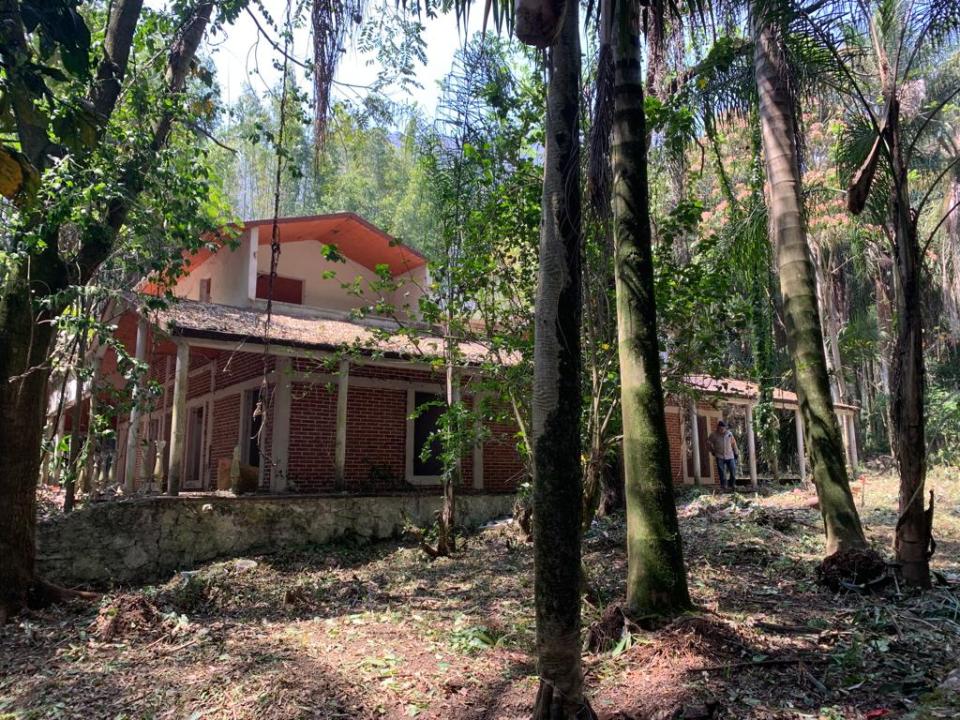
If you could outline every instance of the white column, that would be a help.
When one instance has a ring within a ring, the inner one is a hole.
[[[171,423],[172,427],[168,471],[168,495],[178,495],[180,488],[186,436],[187,414],[186,407],[187,393],[189,381],[189,346],[182,340],[177,342],[177,353],[176,358]]]
[[[847,417],[849,424],[848,436],[851,464],[855,471],[859,465],[856,430],[856,415],[849,415]]]
[[[795,411],[795,421],[797,442],[799,469],[801,483],[806,481],[806,463],[803,426],[801,414],[798,407]]]
[[[143,380],[146,378],[140,378],[133,388],[133,405],[130,412],[126,449],[124,476],[124,493],[132,493],[135,489],[136,480],[135,476],[139,441]],[[146,357],[146,350],[148,326],[146,318],[142,314],[138,318],[135,357],[138,363],[142,363]],[[150,471],[146,468],[145,475]]]
[[[691,431],[692,451],[694,470],[693,476],[694,484],[699,486],[701,483],[701,464],[700,447],[699,428],[697,408],[697,401],[693,398],[689,405],[689,410],[691,421]]]
[[[259,226],[254,226],[250,231],[249,236],[248,259],[248,297],[250,304],[254,304],[256,297],[256,290],[258,271]]]
[[[474,411],[476,415],[475,440],[473,447],[473,489],[480,490],[484,489],[483,450],[484,446],[483,439],[484,428],[482,408],[483,404],[483,397],[480,393],[474,396]]]
[[[290,424],[292,396],[291,361],[289,357],[278,357],[276,361],[276,376],[272,407],[273,406],[270,474],[270,487],[272,492],[284,492],[288,490],[288,469]]]
[[[757,469],[756,446],[755,434],[753,422],[753,407],[751,403],[746,406],[746,424],[748,451],[749,469],[752,489],[756,489],[758,484]]]
[[[452,365],[448,365],[447,372],[447,397],[449,406],[453,406],[459,404],[461,400],[461,396],[460,377]],[[463,472],[462,474],[462,456],[458,454],[456,475],[462,483]]]
[[[162,386],[163,390],[162,395],[162,407],[159,422],[159,441],[163,442],[158,451],[155,473],[162,492],[164,488],[166,480],[166,466],[168,459],[168,454],[164,451],[168,443],[166,439],[167,422],[166,418],[169,407],[169,393],[167,388],[167,384],[171,374],[171,359],[168,354],[165,358],[163,381]]]
[[[335,489],[343,489],[345,485],[345,472],[347,429],[348,394],[349,376],[349,360],[345,358],[340,361],[338,376],[338,384],[334,465],[335,469]]]
[[[53,439],[53,448],[50,457],[50,479],[52,483],[58,483],[61,479],[60,467],[62,460],[62,455],[60,451],[60,446],[65,434],[65,413],[61,407],[56,432]]]

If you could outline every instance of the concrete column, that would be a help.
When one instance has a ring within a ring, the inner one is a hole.
[[[479,394],[474,397],[474,411],[476,415],[475,440],[473,447],[473,488],[476,490],[483,490],[484,486],[483,451],[484,446],[483,439],[484,427],[482,410],[483,400],[483,396]]]
[[[62,454],[60,451],[60,446],[63,440],[65,433],[65,413],[61,409],[58,421],[56,432],[53,439],[53,448],[50,457],[50,481],[55,484],[60,482],[61,478],[61,472]]]
[[[859,465],[856,430],[856,415],[849,415],[848,420],[849,424],[848,437],[851,461],[851,464],[855,471]]]
[[[127,436],[124,475],[124,491],[128,494],[134,492],[136,485],[136,468],[140,438],[141,407],[143,391],[143,383],[145,378],[141,378],[135,385],[133,391],[133,405],[130,412]],[[141,363],[145,360],[148,329],[147,318],[141,314],[138,319],[135,355],[136,362]],[[145,476],[149,470],[144,468]]]
[[[95,434],[96,418],[99,411],[97,400],[97,391],[102,379],[102,362],[106,347],[100,347],[92,356],[92,374],[89,385],[89,403],[88,410],[87,453],[86,472],[83,485],[83,489],[88,493],[93,491],[99,472],[95,466],[97,440]]]
[[[251,229],[249,237],[248,260],[248,298],[251,305],[255,303],[256,297],[256,289],[258,270],[259,226],[255,226]]]
[[[171,423],[172,427],[169,462],[168,467],[168,494],[175,496],[179,494],[185,448],[187,417],[186,404],[189,379],[189,347],[182,339],[177,344]]]
[[[801,483],[806,481],[806,463],[803,424],[801,414],[799,408],[795,410],[795,422],[797,442],[799,470]]]
[[[752,489],[756,489],[758,484],[755,432],[753,422],[753,406],[749,404],[746,407],[746,426],[748,451],[749,469]]]
[[[345,472],[347,429],[348,391],[349,381],[349,360],[345,358],[340,361],[338,376],[338,384],[334,464],[335,470],[335,488],[339,490],[345,488]]]
[[[452,406],[460,403],[461,399],[461,394],[460,377],[452,365],[448,364],[447,371],[447,395],[448,405]],[[462,456],[458,456],[457,461],[457,475],[461,482],[463,477],[462,468]]]
[[[276,363],[276,378],[273,399],[272,439],[270,487],[272,492],[286,492],[288,488],[288,471],[291,406],[292,400],[291,361],[289,357],[278,357]]]
[[[168,455],[165,451],[167,444],[166,438],[167,422],[166,418],[169,407],[169,393],[167,388],[167,384],[171,374],[171,357],[166,355],[164,365],[164,372],[162,386],[163,390],[162,395],[162,407],[159,422],[158,441],[163,444],[158,444],[157,461],[155,472],[155,476],[162,492],[166,485],[166,479]]]
[[[699,428],[697,406],[697,400],[691,400],[689,406],[689,410],[691,421],[691,430],[692,452],[694,471],[693,476],[694,484],[699,486],[701,483],[701,464],[700,447]]]

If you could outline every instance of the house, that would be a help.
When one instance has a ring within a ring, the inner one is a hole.
[[[279,222],[280,255],[274,281],[270,323],[265,312],[270,281],[272,220],[245,222],[234,247],[207,248],[188,259],[186,272],[170,290],[180,300],[161,310],[145,310],[135,295],[119,313],[115,338],[150,369],[140,402],[116,421],[116,440],[100,470],[128,489],[160,488],[160,480],[173,475],[185,491],[203,491],[226,487],[236,452],[245,472],[256,472],[258,488],[280,493],[383,492],[439,485],[440,463],[434,454],[423,460],[421,451],[436,427],[447,379],[442,363],[446,340],[417,321],[417,306],[429,283],[426,259],[351,212],[331,215],[283,218]],[[512,491],[525,472],[512,425],[491,413],[476,443],[461,460],[463,491]],[[461,342],[454,382],[467,405],[475,401],[474,384],[488,349],[479,343]],[[114,350],[104,347],[98,355],[100,385],[123,388]],[[161,290],[148,282],[140,286],[141,294]],[[377,315],[376,308],[390,308],[390,318]]]
[[[270,285],[272,219],[244,223],[234,246],[214,244],[187,259],[185,273],[169,289],[179,300],[162,310],[144,310],[143,296],[165,289],[146,282],[117,313],[115,339],[150,369],[139,401],[115,420],[115,439],[101,451],[98,474],[132,489],[161,489],[164,479],[173,476],[184,491],[207,491],[227,487],[240,468],[263,491],[279,493],[390,492],[439,486],[439,460],[422,452],[436,427],[448,380],[442,366],[446,340],[418,320],[418,303],[430,283],[426,259],[353,213],[279,219],[280,252],[273,287],[269,325],[266,311]],[[741,443],[741,476],[752,481],[774,474],[760,459],[750,420],[759,393],[755,384],[692,375],[684,380],[692,400],[677,396],[667,397],[667,425],[674,479],[678,484],[717,483],[716,469],[706,450],[706,436],[721,417],[729,421]],[[491,412],[485,413],[476,443],[461,459],[462,492],[510,492],[526,473],[509,416]],[[478,400],[479,367],[487,358],[488,348],[479,342],[460,342],[453,389],[471,406]],[[793,414],[796,433],[781,441],[782,457],[793,458],[783,474],[804,477],[806,470],[796,394],[777,389],[774,400],[788,430]],[[98,386],[122,391],[125,386],[113,349],[103,346],[93,351]],[[851,466],[857,465],[853,406],[837,405]],[[71,412],[54,413],[59,400],[51,405],[51,417],[60,416],[59,434],[70,431]],[[70,407],[77,392],[68,386],[62,405]],[[488,396],[485,405],[506,405]]]

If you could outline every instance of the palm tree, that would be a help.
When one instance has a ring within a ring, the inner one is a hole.
[[[933,499],[928,510],[924,501],[927,460],[925,407],[926,373],[924,354],[923,267],[925,252],[939,231],[957,211],[960,200],[947,200],[945,212],[935,211],[929,203],[941,180],[952,175],[960,160],[958,156],[933,165],[933,173],[939,172],[926,193],[916,203],[911,188],[911,171],[921,163],[921,147],[941,112],[960,95],[960,84],[955,80],[930,97],[918,97],[945,59],[941,51],[956,52],[951,46],[960,30],[960,4],[938,0],[874,0],[848,7],[842,4],[828,16],[806,13],[802,16],[816,38],[828,48],[845,82],[845,89],[857,108],[844,160],[853,171],[848,192],[848,210],[857,215],[870,207],[871,192],[886,202],[874,203],[870,213],[887,234],[892,249],[896,314],[895,342],[890,365],[892,444],[900,472],[899,517],[896,525],[895,550],[906,583],[922,587],[930,586],[929,559],[933,551],[932,529]],[[920,224],[933,209],[932,230],[922,240]],[[865,156],[852,160],[857,147],[870,148]],[[844,34],[832,29],[842,20]],[[881,97],[882,105],[870,98]]]
[[[832,399],[817,302],[816,274],[811,259],[803,216],[801,178],[797,144],[796,107],[794,93],[788,82],[790,75],[784,44],[788,30],[783,24],[786,14],[755,0],[749,6],[754,49],[754,71],[759,103],[759,118],[769,192],[769,220],[779,277],[788,344],[793,361],[801,416],[826,535],[826,554],[864,549],[867,545],[849,485],[843,442]]]
[[[627,518],[627,551],[628,557],[627,610],[634,615],[669,614],[690,607],[674,494],[662,388],[654,288],[646,146],[647,142],[637,3],[626,0],[609,0],[600,11],[612,13],[611,34],[613,62],[612,185],[616,289]]]

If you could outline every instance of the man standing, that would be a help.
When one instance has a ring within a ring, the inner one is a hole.
[[[736,439],[724,421],[720,420],[717,425],[716,430],[708,436],[708,449],[715,459],[719,477],[721,491],[735,490],[736,474],[736,461],[738,454]]]

